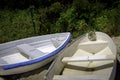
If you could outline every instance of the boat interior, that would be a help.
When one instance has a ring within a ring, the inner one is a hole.
[[[48,54],[52,52],[61,46],[66,39],[66,37],[62,37],[62,36],[60,37],[52,37],[51,39],[39,40],[39,39],[33,42],[28,41],[24,42],[24,40],[22,43],[16,42],[8,43],[10,44],[6,43],[5,45],[1,46],[0,46],[2,49],[0,51],[0,65],[2,65],[13,64],[22,62],[31,60],[32,59],[40,58],[40,57]],[[28,42],[30,43],[27,43]]]
[[[75,44],[78,46],[74,48],[77,48],[73,50],[76,50],[74,51],[67,51],[70,52],[73,54],[72,56],[68,55],[67,57],[63,57],[62,59],[62,63],[65,65],[63,71],[62,69],[61,75],[55,75],[53,79],[54,80],[61,80],[59,79],[66,80],[72,80],[72,78],[76,80],[80,80],[78,79],[84,80],[108,80],[109,76],[111,75],[111,71],[112,71],[115,58],[115,55],[111,49],[111,46],[113,46],[108,44],[111,42],[107,42],[107,40],[98,39],[94,41],[88,40],[87,38],[83,40],[78,41],[80,42]],[[101,79],[100,78],[101,76]]]

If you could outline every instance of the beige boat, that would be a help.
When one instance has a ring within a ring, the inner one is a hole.
[[[76,40],[69,45],[71,46],[69,46],[62,51],[61,52],[60,54],[52,64],[48,70],[48,71],[45,76],[45,80],[115,80],[116,61],[116,56],[117,50],[116,52],[116,47],[111,38],[106,34],[102,32],[96,32],[92,33],[88,33],[81,36]]]

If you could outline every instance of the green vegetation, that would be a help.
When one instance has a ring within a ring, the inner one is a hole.
[[[113,35],[115,36],[120,35],[120,17],[120,5],[119,0],[105,0],[107,1],[101,0],[18,0],[11,0],[13,1],[6,0],[2,0],[0,4],[0,43],[1,43],[18,39],[27,37],[40,35],[54,33],[60,32],[64,32],[68,31],[72,33],[73,34],[73,38],[77,37],[82,34],[91,30],[93,30],[105,32],[109,34],[109,35]]]

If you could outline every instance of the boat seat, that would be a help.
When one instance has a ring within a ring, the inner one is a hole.
[[[30,58],[36,58],[41,56],[45,54],[46,53],[41,52],[41,51],[36,49],[32,46],[31,46],[28,44],[20,44],[22,45],[17,45],[17,49],[22,53],[23,53],[29,57]]]
[[[51,42],[53,43],[56,48],[60,45],[60,42],[56,39],[58,38],[51,38]]]
[[[106,41],[102,41],[99,40],[95,41],[90,41],[81,43],[78,45],[78,49],[81,49],[87,52],[95,54],[96,53],[106,48],[108,44],[108,42]]]
[[[0,58],[1,65],[2,63],[3,65],[6,64],[13,64],[21,62],[28,61],[28,59],[20,53],[16,53],[8,55],[7,55]]]
[[[68,57],[64,57],[62,60],[62,62],[80,62],[83,61],[81,62],[86,61],[99,61],[110,60],[114,60],[116,58],[112,55],[94,55],[92,56],[82,56]]]

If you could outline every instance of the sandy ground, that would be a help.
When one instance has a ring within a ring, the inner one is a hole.
[[[51,63],[50,63],[46,65],[41,68],[28,72],[20,74],[7,76],[2,76],[1,75],[0,80],[44,80],[44,76]]]
[[[6,76],[2,76],[1,75],[0,80],[44,80],[44,76],[51,63],[50,63],[46,65],[41,68],[28,72],[21,74]],[[114,37],[112,38],[115,43],[117,47],[118,54],[120,54],[120,36],[116,37]],[[116,75],[116,79],[114,80],[120,80],[119,73],[120,75],[120,65],[118,61],[117,66],[117,70],[115,71],[117,71]],[[118,57],[119,59],[120,61],[120,57]]]

